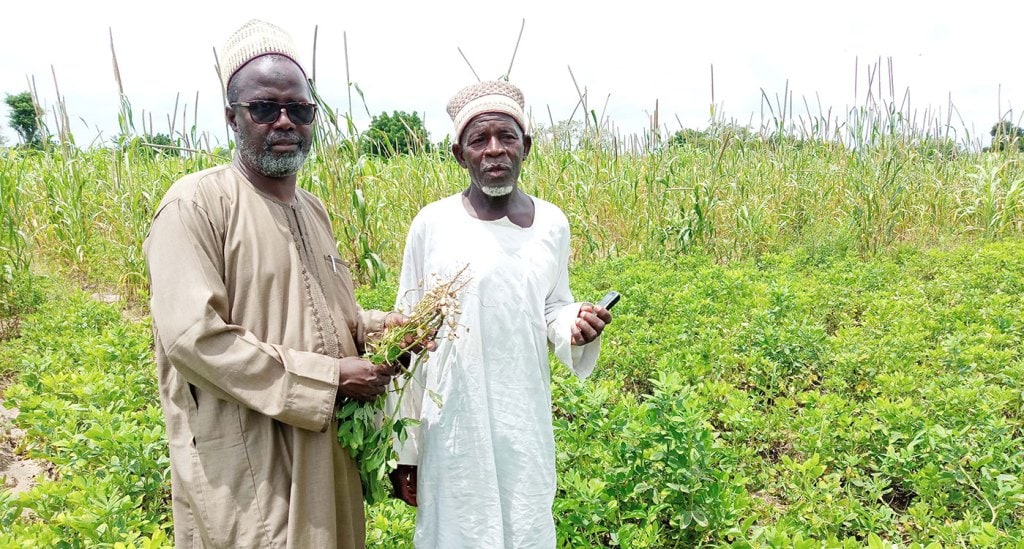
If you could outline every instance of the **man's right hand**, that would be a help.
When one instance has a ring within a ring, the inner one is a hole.
[[[417,466],[399,464],[396,469],[389,473],[393,488],[393,496],[403,501],[413,507],[417,506]]]
[[[340,360],[340,366],[338,393],[337,399],[350,398],[362,401],[372,401],[385,393],[389,382],[396,373],[396,366],[378,366],[365,359],[357,357],[345,357]]]

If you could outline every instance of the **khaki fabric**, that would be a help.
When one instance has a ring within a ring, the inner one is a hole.
[[[232,164],[189,175],[174,183],[162,201],[144,246],[151,276],[151,304],[159,385],[170,451],[176,547],[364,547],[365,525],[360,484],[355,464],[337,442],[334,409],[341,357],[360,354],[366,332],[380,331],[385,313],[363,311],[355,304],[350,273],[338,255],[326,210],[316,197],[299,189],[294,204],[285,204],[255,189]]]

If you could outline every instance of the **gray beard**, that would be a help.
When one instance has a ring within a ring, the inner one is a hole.
[[[308,142],[302,143],[296,151],[280,155],[276,155],[265,147],[261,148],[257,143],[250,141],[241,141],[238,147],[239,154],[245,159],[247,164],[259,173],[269,178],[280,178],[296,174],[301,168],[308,156],[310,143]],[[267,136],[269,142],[272,136]]]
[[[498,197],[505,196],[509,194],[513,191],[515,187],[514,185],[502,186],[488,186],[480,185],[481,191],[486,195],[492,197]]]

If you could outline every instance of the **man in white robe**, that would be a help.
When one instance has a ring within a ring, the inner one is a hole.
[[[419,548],[552,548],[557,543],[551,510],[556,487],[548,349],[583,378],[593,370],[599,353],[599,335],[612,316],[604,307],[574,302],[568,280],[569,224],[559,207],[520,191],[517,184],[522,162],[531,148],[521,92],[507,81],[481,82],[460,91],[447,106],[456,128],[452,153],[471,178],[466,191],[425,206],[413,221],[406,243],[397,307],[409,311],[419,301],[435,276],[445,281],[466,265],[471,280],[460,296],[461,314],[454,340],[442,328],[437,349],[417,371],[401,401],[402,415],[421,420],[404,444],[396,443],[400,466],[391,476],[398,496],[411,505],[418,505],[414,544]]]

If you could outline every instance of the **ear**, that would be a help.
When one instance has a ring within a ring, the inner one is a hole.
[[[453,155],[458,163],[462,168],[468,168],[468,167],[463,157],[463,149],[462,145],[458,142],[454,142],[451,146],[451,151]]]
[[[225,106],[225,116],[228,124],[236,134],[238,130],[236,118],[236,113],[233,108],[229,106]]]
[[[524,150],[523,157],[526,158],[531,150],[532,144],[532,137],[528,134],[524,134],[523,137]]]

